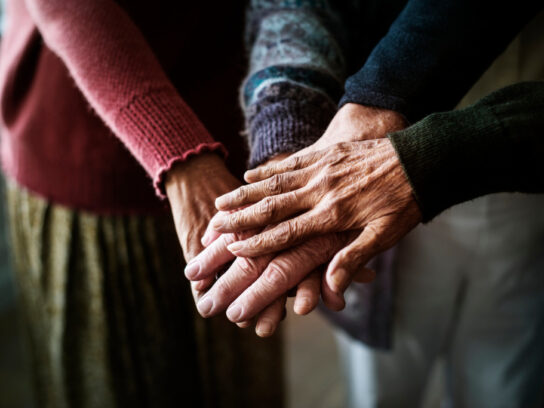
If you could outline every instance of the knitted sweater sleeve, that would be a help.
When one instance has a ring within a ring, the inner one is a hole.
[[[106,124],[122,141],[150,175],[159,196],[163,196],[162,181],[164,174],[175,163],[203,150],[223,149],[222,145],[214,141],[204,126],[183,100],[166,75],[140,31],[125,12],[112,0],[25,0],[28,10],[48,47],[62,59],[76,83],[92,107]]]
[[[311,144],[322,135],[337,109],[337,104],[342,92],[346,66],[344,29],[337,9],[327,0],[252,0],[248,10],[247,29],[247,45],[250,51],[250,62],[249,73],[242,86],[241,98],[246,120],[246,131],[250,148],[250,167],[255,167],[278,153],[294,152]]]
[[[347,80],[345,92],[340,104],[355,103],[389,109],[402,113],[409,121],[414,122],[433,112],[451,110],[472,85],[522,28],[542,7],[542,3],[529,0],[520,0],[514,4],[506,1],[499,2],[490,0],[409,0],[387,33],[375,47],[361,69]]]
[[[544,85],[544,81],[515,84],[490,94],[473,105],[461,110],[432,114],[409,128],[389,135],[414,190],[414,194],[423,214],[423,220],[427,221],[451,206],[483,195],[498,192],[544,193]]]

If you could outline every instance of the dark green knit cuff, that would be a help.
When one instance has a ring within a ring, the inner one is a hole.
[[[415,197],[423,214],[423,222],[427,222],[446,209],[454,205],[494,191],[496,183],[494,179],[497,163],[488,157],[493,154],[493,148],[502,131],[500,124],[491,111],[484,105],[470,107],[460,111],[433,114],[404,130],[388,135],[398,155],[407,176],[413,188]]]

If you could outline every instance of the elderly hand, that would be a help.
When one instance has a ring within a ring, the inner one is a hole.
[[[325,305],[334,310],[340,310],[344,305],[343,298],[329,289],[321,287],[321,272],[318,268],[329,260],[333,254],[344,246],[349,238],[348,234],[330,234],[330,236],[320,237],[283,253],[252,258],[238,257],[225,273],[224,272],[197,304],[198,311],[205,317],[213,316],[227,310],[227,317],[233,322],[246,324],[249,319],[259,316],[256,329],[257,334],[264,337],[273,333],[282,317],[287,292],[296,286],[295,312],[299,314],[307,314],[316,307],[321,292]],[[212,277],[223,268],[225,264],[234,258],[226,246],[242,237],[231,234],[223,234],[194,259],[185,270],[188,279],[196,281]],[[199,267],[191,267],[196,263]],[[247,235],[253,235],[252,230]]]
[[[262,337],[272,335],[284,315],[284,307],[286,300],[286,293],[295,290],[294,312],[298,314],[307,314],[315,308],[321,293],[325,304],[332,310],[341,310],[345,304],[342,296],[334,293],[327,287],[322,288],[322,266],[334,253],[345,245],[348,234],[332,235],[300,246],[294,250],[274,256],[270,255],[254,258],[235,258],[227,248],[230,243],[252,236],[260,230],[251,230],[238,234],[223,234],[215,241],[212,228],[208,227],[202,242],[208,247],[188,264],[185,272],[188,279],[194,282],[207,281],[224,269],[226,264],[235,261],[197,304],[198,311],[205,317],[219,314],[229,307],[227,316],[241,327],[250,325],[249,319],[257,316],[256,333]],[[288,155],[284,154],[271,159],[268,164],[280,161]],[[279,284],[274,285],[268,284],[273,280]],[[235,311],[241,309],[241,314]],[[235,304],[230,304],[236,299]]]
[[[217,211],[213,203],[217,197],[241,185],[240,181],[235,178],[226,167],[223,160],[217,155],[213,153],[204,153],[189,158],[185,161],[175,165],[166,175],[165,188],[170,205],[179,241],[187,263],[203,249],[201,240],[210,220]],[[209,279],[192,285],[193,293],[196,299],[200,296],[200,292],[210,286],[213,280]],[[217,238],[220,234],[210,234],[209,240]]]
[[[229,242],[219,240],[221,234],[209,230],[205,233],[210,220],[217,211],[214,206],[215,199],[220,195],[230,191],[241,184],[229,171],[220,157],[212,153],[205,153],[191,158],[174,166],[168,173],[165,182],[165,188],[170,204],[178,237],[186,260],[189,264],[195,266],[194,257],[203,250],[205,246],[215,242]],[[257,327],[267,327],[269,321],[280,321],[284,310],[284,302],[276,301],[264,308],[257,319]],[[205,295],[207,290],[214,283],[214,275],[208,275],[205,279],[195,282],[191,282],[192,293],[196,303]],[[201,237],[205,234],[206,240],[201,243]],[[238,239],[248,235],[237,236]],[[241,325],[246,326],[247,322]]]
[[[192,280],[191,284],[199,312],[205,317],[215,315],[223,311],[230,305],[231,301],[239,295],[265,271],[274,256],[269,256],[253,259],[240,258],[235,260],[226,273],[209,289],[215,281],[216,274],[235,258],[227,249],[227,245],[240,239],[249,237],[258,231],[247,231],[241,234],[221,234],[213,231],[209,226],[208,221],[216,211],[213,204],[216,197],[240,185],[239,181],[230,174],[219,157],[213,154],[205,154],[190,159],[176,166],[167,176],[166,187],[177,231],[185,257],[188,262],[185,272],[187,277]],[[247,308],[248,319],[256,316],[256,333],[263,337],[271,335],[276,329],[284,315],[286,292],[295,285],[291,286],[261,299],[260,303],[251,308]],[[314,273],[300,278],[296,289],[295,312],[301,314],[307,314],[316,307],[321,290],[320,285],[320,274]],[[344,303],[342,298],[330,293],[324,296],[326,303],[334,310],[342,309]],[[282,265],[296,265],[300,259],[291,255],[279,258]],[[231,319],[244,328],[252,322],[242,319]],[[209,306],[209,299],[213,300],[212,307]],[[206,251],[200,251],[206,246]],[[248,280],[253,275],[253,280]]]
[[[229,250],[237,256],[254,257],[288,248],[314,236],[343,231],[362,230],[359,236],[334,256],[328,267],[326,277],[328,285],[335,292],[343,291],[354,275],[376,254],[392,246],[421,220],[421,214],[413,196],[411,188],[392,145],[388,139],[339,143],[328,148],[290,157],[283,161],[246,172],[246,180],[253,183],[221,197],[215,203],[220,210],[229,210],[253,204],[246,208],[230,214],[224,213],[214,218],[212,227],[219,232],[234,232],[281,222],[274,227],[252,237],[229,245]]]

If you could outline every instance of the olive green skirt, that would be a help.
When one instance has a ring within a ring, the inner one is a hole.
[[[99,216],[49,203],[10,182],[7,189],[8,211],[15,264],[15,275],[28,335],[37,406],[46,407],[282,407],[284,396],[281,341],[279,336],[264,340],[257,338],[252,330],[239,329],[223,317],[204,320],[196,313],[189,287],[183,276],[184,263],[171,218],[166,216]]]

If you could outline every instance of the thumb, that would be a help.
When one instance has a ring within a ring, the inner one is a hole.
[[[326,281],[328,286],[336,293],[343,293],[354,278],[361,282],[371,282],[375,276],[375,272],[365,267],[369,260],[382,250],[383,244],[380,239],[380,235],[382,235],[382,230],[378,223],[369,223],[356,239],[336,254],[329,264],[326,274]]]

